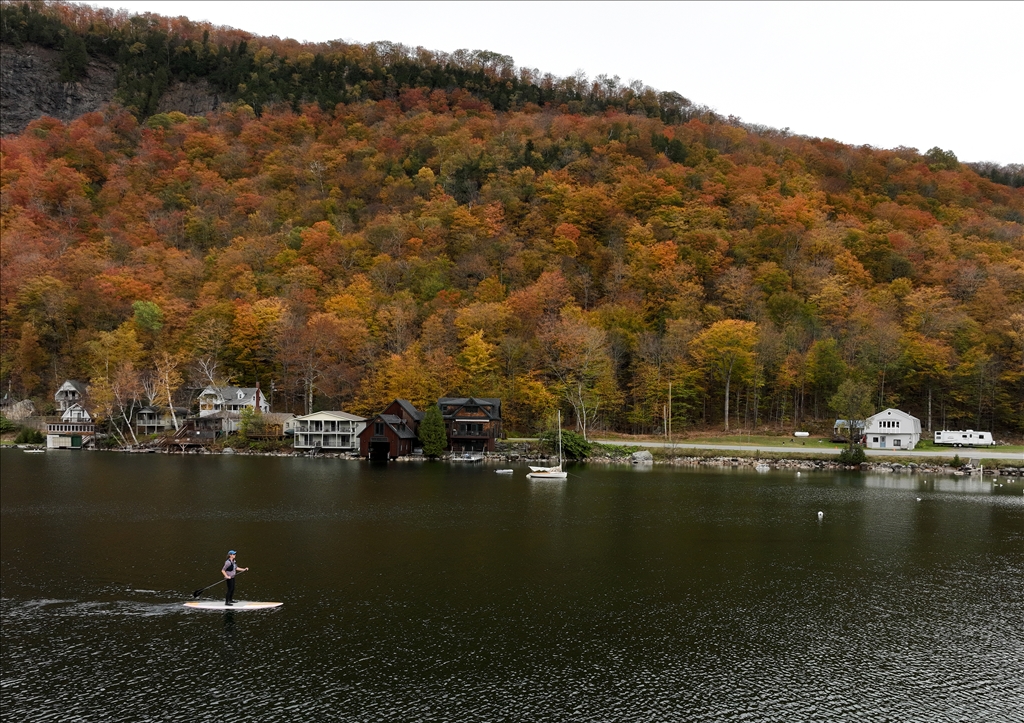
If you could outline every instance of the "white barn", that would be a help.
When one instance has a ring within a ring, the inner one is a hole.
[[[919,419],[909,414],[896,409],[889,408],[866,419],[864,432],[867,448],[872,449],[912,450],[920,440],[921,432],[921,424]]]
[[[318,449],[326,451],[349,452],[358,452],[360,443],[358,436],[366,427],[367,419],[340,411],[321,411],[294,418],[294,449]]]

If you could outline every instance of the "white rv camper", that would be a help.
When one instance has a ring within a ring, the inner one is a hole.
[[[959,447],[964,446],[979,447],[977,446],[990,446],[996,444],[990,432],[976,432],[972,430],[961,431],[957,430],[951,431],[943,430],[934,432],[934,443],[938,444],[951,445]]]

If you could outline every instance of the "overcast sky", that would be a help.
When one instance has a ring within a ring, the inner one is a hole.
[[[112,0],[89,4],[205,20],[259,34],[313,41],[340,39],[364,43],[382,39],[436,50],[485,49],[512,56],[516,64],[563,76],[575,73],[618,75],[626,82],[637,79],[659,90],[673,90],[720,113],[802,134],[885,148],[908,145],[924,151],[934,146],[953,151],[961,160],[1024,164],[1024,98],[1020,48],[1024,30],[1024,2],[691,3],[687,2],[239,2],[163,0],[136,1]]]

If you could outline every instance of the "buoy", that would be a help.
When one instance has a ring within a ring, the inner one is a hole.
[[[824,512],[820,511],[818,513],[818,518],[819,520],[823,519],[823,513]]]

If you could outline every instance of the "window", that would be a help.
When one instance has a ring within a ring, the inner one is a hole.
[[[877,436],[875,437],[873,437],[872,440],[873,443],[878,443],[879,439]]]
[[[374,426],[374,433],[379,436],[384,434],[384,422],[376,422]]]
[[[896,448],[897,447],[901,446],[901,440],[899,439],[894,439],[893,444]]]

